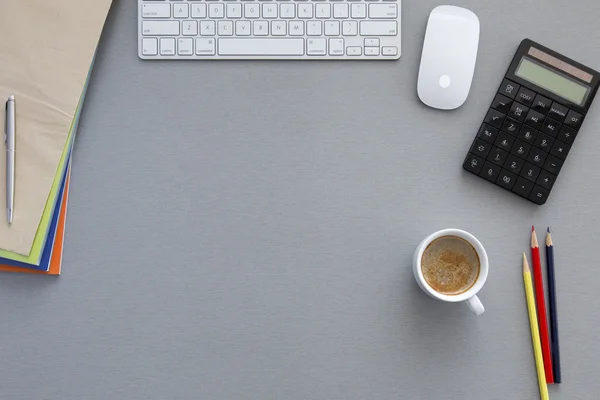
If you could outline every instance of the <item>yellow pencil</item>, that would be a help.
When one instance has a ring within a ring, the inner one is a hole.
[[[534,296],[530,270],[525,253],[523,253],[523,274],[526,297],[533,345],[537,373],[541,400],[549,400],[549,398],[545,376],[541,347]]]

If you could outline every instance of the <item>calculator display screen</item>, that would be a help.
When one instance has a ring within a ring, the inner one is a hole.
[[[538,86],[579,105],[583,105],[591,88],[566,77],[562,74],[533,61],[527,57],[523,57],[520,62],[514,74]]]

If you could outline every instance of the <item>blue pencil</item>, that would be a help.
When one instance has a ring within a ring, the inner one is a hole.
[[[550,323],[551,345],[552,364],[554,379],[554,383],[561,383],[560,353],[559,348],[558,326],[557,321],[556,295],[555,284],[554,255],[553,244],[549,227],[547,228],[546,242],[547,267],[548,283],[549,305]]]

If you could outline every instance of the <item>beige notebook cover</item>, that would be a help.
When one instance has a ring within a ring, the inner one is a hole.
[[[4,104],[9,95],[14,94],[16,102],[16,163],[14,219],[11,226],[6,223],[5,151],[0,151],[0,233],[0,248],[9,251],[25,255],[29,254],[52,185],[87,76],[112,0],[0,0],[0,104]],[[1,112],[0,120],[4,126],[5,113]]]

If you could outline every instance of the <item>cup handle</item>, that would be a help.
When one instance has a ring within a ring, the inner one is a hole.
[[[476,295],[475,295],[470,298],[466,300],[467,304],[471,310],[474,314],[479,315],[483,314],[485,309],[482,303]]]

